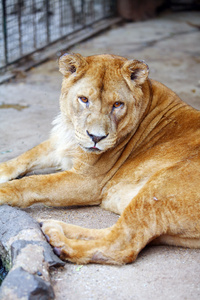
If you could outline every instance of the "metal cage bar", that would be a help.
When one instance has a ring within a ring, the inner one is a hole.
[[[116,0],[0,0],[0,71],[5,70],[7,66],[45,47],[68,36],[69,35],[93,24],[103,19],[115,16],[115,4]]]

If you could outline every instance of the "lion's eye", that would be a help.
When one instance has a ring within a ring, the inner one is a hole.
[[[113,104],[113,108],[116,108],[123,107],[124,103],[122,102],[116,102]]]
[[[83,97],[79,97],[79,100],[86,104],[87,102],[88,104],[88,98],[81,96]]]

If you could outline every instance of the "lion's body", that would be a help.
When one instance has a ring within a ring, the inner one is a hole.
[[[180,100],[177,95],[159,82],[148,79],[148,68],[143,62],[127,60],[121,57],[106,55],[84,58],[79,55],[67,55],[60,59],[60,69],[64,76],[60,101],[61,113],[56,120],[49,140],[28,151],[19,157],[0,166],[0,180],[5,183],[0,184],[0,205],[5,203],[22,207],[28,206],[34,203],[44,203],[55,206],[84,205],[93,205],[100,204],[104,208],[121,215],[117,223],[110,228],[98,230],[86,229],[56,221],[44,221],[42,229],[61,257],[78,263],[86,263],[90,262],[119,264],[133,261],[144,246],[150,242],[200,248],[200,113]],[[19,180],[7,181],[36,168],[52,167],[60,167],[63,171],[55,174],[26,177]]]

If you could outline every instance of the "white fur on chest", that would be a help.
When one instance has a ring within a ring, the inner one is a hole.
[[[148,180],[149,179],[144,179],[137,183],[124,183],[126,182],[119,183],[111,187],[107,193],[107,195],[105,199],[104,198],[101,205],[104,209],[112,211],[118,214],[121,214],[134,197],[137,195],[144,186]]]
[[[73,164],[73,158],[75,154],[77,148],[77,144],[74,133],[74,129],[72,128],[71,124],[67,124],[61,115],[59,115],[53,122],[54,127],[53,128],[51,134],[51,142],[53,146],[54,150],[54,159],[56,163],[57,166],[63,170],[68,170],[72,168]]]

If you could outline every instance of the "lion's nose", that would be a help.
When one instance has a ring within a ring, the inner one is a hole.
[[[108,135],[109,134],[102,136],[98,136],[91,134],[86,130],[87,134],[92,140],[95,144],[96,144],[103,139],[105,139]]]

